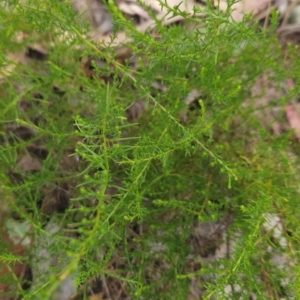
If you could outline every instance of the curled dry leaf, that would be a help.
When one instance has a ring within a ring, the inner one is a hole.
[[[196,89],[192,89],[184,100],[184,101],[187,106],[189,105],[196,100],[200,98],[201,94],[201,92],[200,91]]]
[[[27,48],[26,56],[31,59],[43,61],[47,59],[47,52],[43,46],[37,44],[32,46],[31,46]]]
[[[150,18],[148,14],[139,4],[139,3],[133,0],[115,0],[116,3],[120,10],[125,13],[131,16],[137,15],[138,16],[142,19],[148,20]]]

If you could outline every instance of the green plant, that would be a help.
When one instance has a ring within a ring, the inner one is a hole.
[[[297,78],[296,66],[300,60],[290,48],[291,62],[288,69],[273,31],[275,25],[266,31],[261,30],[257,24],[249,26],[246,19],[240,23],[230,22],[230,9],[225,14],[208,6],[203,19],[169,7],[170,13],[182,16],[194,29],[189,30],[184,26],[164,26],[158,20],[156,25],[157,39],[150,32],[140,33],[125,19],[112,2],[108,2],[108,9],[114,15],[116,28],[124,28],[132,40],[127,44],[132,56],[121,63],[114,48],[92,42],[86,35],[87,30],[66,1],[6,1],[0,13],[5,25],[1,25],[1,65],[13,63],[6,60],[9,53],[16,53],[35,43],[41,43],[47,50],[47,60],[17,63],[9,74],[4,73],[1,84],[1,172],[2,200],[9,205],[9,215],[27,221],[32,229],[29,233],[35,241],[22,257],[32,267],[40,257],[42,240],[48,241],[46,248],[50,256],[58,258],[57,266],[43,278],[36,278],[29,289],[22,288],[15,277],[14,285],[19,287],[11,292],[12,296],[18,295],[23,299],[60,299],[54,291],[70,275],[78,288],[89,284],[91,279],[106,278],[107,282],[114,281],[124,297],[135,299],[187,299],[192,280],[196,280],[200,295],[204,299],[248,299],[253,292],[260,299],[300,296],[297,279],[298,245],[298,157],[290,158],[291,150],[297,155],[297,145],[292,143],[290,133],[275,136],[261,125],[256,115],[255,97],[250,100],[250,105],[244,105],[257,78],[264,73],[278,87],[283,78]],[[195,223],[221,221],[221,237],[212,238],[190,259],[191,245]],[[198,261],[200,257],[215,251],[224,239],[235,242],[234,250],[229,256],[213,262]],[[272,231],[262,230],[268,214],[277,214],[284,224],[281,237],[286,241],[285,246],[273,237]],[[127,121],[126,111],[138,99],[146,102],[146,111],[134,122]],[[272,264],[272,253],[267,251],[270,247],[285,256],[288,268],[279,268]],[[189,110],[183,100],[194,88],[200,91],[194,110]],[[270,104],[282,107],[300,90],[296,88]],[[93,78],[86,77],[80,61],[90,56]],[[6,263],[17,260],[6,247],[0,257]],[[19,161],[29,156],[35,161],[25,168]],[[46,229],[50,221],[54,223],[55,234],[50,234]],[[136,58],[138,68],[130,68],[130,59]],[[235,286],[235,292],[225,294],[227,286]],[[159,83],[165,90],[155,89],[152,83]],[[86,290],[80,290],[79,295],[87,297]],[[279,278],[287,278],[285,286]],[[22,33],[21,42],[16,38]]]

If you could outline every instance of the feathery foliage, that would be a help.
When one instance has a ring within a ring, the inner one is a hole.
[[[21,259],[34,267],[42,251],[37,241],[49,241],[46,252],[62,261],[38,278],[26,289],[18,285],[7,293],[25,299],[59,299],[55,292],[60,284],[70,276],[77,287],[86,286],[91,278],[115,280],[131,299],[187,299],[192,280],[197,280],[202,299],[248,299],[253,292],[258,299],[299,298],[298,240],[298,147],[289,131],[277,137],[261,124],[256,115],[255,97],[250,99],[250,89],[263,73],[278,87],[284,78],[298,78],[299,58],[289,49],[291,63],[287,69],[284,56],[274,34],[276,14],[269,29],[263,30],[256,24],[249,26],[246,18],[240,24],[230,20],[230,11],[220,12],[208,6],[202,19],[169,7],[171,14],[184,16],[189,26],[164,26],[157,20],[156,34],[138,32],[110,0],[107,5],[114,18],[116,28],[123,28],[132,39],[127,45],[139,66],[131,69],[130,60],[120,63],[114,49],[92,41],[86,35],[88,29],[67,1],[51,0],[46,1],[29,0],[25,1],[5,1],[0,10],[2,22],[0,33],[2,79],[0,91],[1,135],[1,200],[10,208],[6,218],[15,217],[28,222],[33,243]],[[214,222],[225,220],[226,234],[219,238],[213,248],[217,249],[221,240],[234,241],[234,251],[218,261],[199,261],[199,255],[190,259],[193,230],[197,222]],[[34,44],[41,44],[48,51],[46,60],[27,60],[26,64],[10,62],[8,54],[19,55],[23,49]],[[263,230],[267,214],[277,214],[284,223],[283,237],[286,242],[285,248],[270,232]],[[127,121],[126,112],[136,100],[146,101],[146,111],[134,122]],[[273,105],[283,108],[300,90],[297,86],[283,97],[274,100]],[[1,246],[0,258],[4,265],[21,258],[11,254],[9,248]],[[194,88],[201,94],[191,110],[183,101]],[[87,57],[92,57],[93,78],[88,78],[82,68],[82,61]],[[39,166],[23,169],[19,159],[27,155],[39,162]],[[281,268],[272,263],[273,251],[286,258],[287,267]],[[58,228],[52,236],[46,229],[50,219]],[[226,293],[227,286],[240,286],[230,294]],[[154,81],[165,88],[160,90],[154,87]],[[251,105],[243,105],[249,97]],[[106,64],[98,65],[97,60]]]

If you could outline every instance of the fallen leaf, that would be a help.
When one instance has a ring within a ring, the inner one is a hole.
[[[10,142],[13,142],[14,138],[14,136],[22,140],[28,140],[34,137],[34,133],[32,129],[26,126],[18,126],[14,123],[9,123],[5,128],[6,133]]]
[[[22,258],[25,253],[25,248],[30,247],[33,241],[29,234],[31,230],[31,226],[27,221],[19,222],[11,218],[7,219],[6,215],[0,213],[0,233],[1,245],[6,252],[14,256]],[[0,288],[1,300],[6,300],[12,299],[8,294],[4,296],[3,292],[13,292],[16,287],[16,277],[21,284],[27,266],[25,262],[21,261],[14,262],[13,264],[10,264],[0,261],[0,278],[5,277],[5,282],[0,281]]]
[[[52,189],[44,189],[45,196],[42,200],[42,204],[41,211],[46,214],[50,215],[55,212],[59,212],[59,213],[63,212],[69,207],[70,195],[69,186],[67,182],[63,182],[59,185],[55,185]]]
[[[70,261],[64,249],[62,248],[55,248],[56,252],[50,251],[57,243],[57,235],[62,230],[59,219],[51,218],[50,220],[43,230],[38,234],[36,236],[33,247],[31,247],[32,263],[32,272],[33,280],[31,288],[34,291],[36,287],[47,283],[52,276],[58,276],[59,270],[64,270]],[[76,285],[72,274],[60,281],[55,290],[51,296],[51,299],[67,300],[67,299],[76,292]],[[38,296],[37,299],[41,299]]]
[[[18,169],[24,172],[39,171],[42,169],[42,166],[39,160],[27,154],[20,159],[16,166],[17,168]]]
[[[105,34],[109,32],[113,29],[113,20],[112,18],[101,1],[93,0],[70,0],[70,2],[76,12],[80,14],[87,19],[88,19],[91,25],[92,29],[96,30],[102,33],[103,34]]]
[[[30,246],[32,242],[31,238],[29,234],[31,230],[31,225],[27,222],[29,221],[22,221],[24,222],[17,221],[11,218],[9,218],[6,222],[6,230],[9,237],[12,242],[16,245],[21,245],[25,247],[29,247]]]
[[[194,6],[200,7],[204,6],[192,0],[166,0],[162,2],[167,5],[161,5],[161,2],[157,0],[144,0],[143,3],[156,13],[156,19],[161,20],[163,25],[165,26],[185,19],[180,15],[173,16],[168,12],[169,8],[173,8],[176,7],[179,11],[183,11],[188,13],[194,16]],[[155,20],[151,19],[143,8],[138,6],[138,4],[133,4],[137,1],[130,0],[130,1],[121,0],[117,0],[116,3],[122,11],[128,10],[129,13],[136,13],[145,21],[135,27],[137,31],[141,32],[145,32],[147,30],[155,28],[156,24]],[[113,47],[121,45],[121,44],[130,42],[132,39],[127,36],[125,32],[120,32],[112,39],[110,35],[104,36],[99,32],[94,32],[90,37],[96,42],[100,42]],[[205,16],[205,13],[197,13],[196,16],[199,17]],[[127,2],[129,6],[124,7]]]
[[[96,294],[89,296],[89,300],[104,300],[104,299],[101,294]]]
[[[36,157],[41,160],[45,160],[47,157],[49,153],[47,149],[46,148],[33,145],[31,145],[26,148],[29,153],[33,156]]]
[[[126,110],[127,118],[129,122],[135,122],[143,113],[145,111],[146,103],[144,100],[140,100],[136,101]]]
[[[31,59],[43,61],[47,59],[47,52],[41,45],[35,44],[37,45],[30,46],[28,47],[26,52],[26,56]]]
[[[124,0],[115,0],[116,3],[120,10],[125,13],[132,16],[136,15],[143,19],[147,20],[150,18],[148,14],[136,1],[132,0],[128,1]]]
[[[287,104],[285,108],[286,116],[291,127],[292,128],[295,130],[295,135],[298,140],[300,140],[300,119],[296,110],[294,106],[290,104]]]
[[[258,14],[269,6],[271,5],[271,0],[243,0],[233,4],[231,8],[232,10],[231,16],[234,21],[242,21],[244,14],[246,14],[253,13],[251,14],[256,15]],[[224,11],[226,11],[228,6],[227,2],[226,0],[218,1],[220,0],[215,0],[215,6]]]

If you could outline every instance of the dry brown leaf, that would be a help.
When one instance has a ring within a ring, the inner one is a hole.
[[[77,171],[79,166],[79,156],[75,154],[74,153],[72,150],[67,150],[63,155],[59,165],[59,170],[66,171]]]
[[[166,0],[162,2],[165,3],[170,7],[172,8],[176,6],[177,7],[182,11],[184,11],[191,12],[195,4],[196,4],[195,1],[191,0]],[[160,5],[162,4],[157,0],[144,0],[142,1],[146,4],[145,5],[150,7],[154,10],[158,12],[159,12],[160,15],[164,15],[168,13],[168,8],[164,6]]]
[[[185,19],[181,16],[176,16],[172,17],[172,15],[168,13],[168,7],[162,6],[158,0],[144,0],[143,3],[157,13],[156,18],[163,20],[162,23],[165,26]],[[114,47],[118,46],[123,43],[128,43],[132,40],[123,32],[119,32],[116,36],[112,42],[111,36],[104,36],[99,32],[94,32],[91,37],[95,42],[100,42],[110,46]],[[166,0],[167,5],[172,8],[175,6],[178,6],[179,10],[194,14],[193,6],[202,6],[193,0]],[[140,32],[144,32],[148,29],[153,29],[156,25],[156,21],[152,19],[148,18],[148,14],[141,8],[136,8],[135,13],[138,13],[140,17],[144,19],[145,21],[135,27]],[[131,3],[132,6],[135,1],[131,0],[131,1],[118,0],[117,3],[120,9],[124,11],[125,3]],[[198,12],[197,17],[201,17],[205,15]],[[134,12],[132,9],[131,13]]]
[[[0,82],[4,81],[4,78],[8,76],[12,73],[15,68],[16,64],[23,60],[25,56],[25,52],[23,51],[19,51],[21,52],[13,53],[9,53],[7,56],[7,58],[8,64],[3,67],[2,66],[0,77]]]
[[[134,122],[142,115],[145,110],[146,105],[146,101],[142,100],[137,100],[139,101],[136,101],[126,110],[127,118],[129,122]]]
[[[49,153],[48,150],[44,147],[32,145],[31,145],[26,148],[29,153],[33,156],[41,160],[45,160],[47,157]]]
[[[300,140],[300,119],[297,112],[295,107],[291,104],[287,104],[285,108],[286,116],[291,127],[291,128],[295,130],[295,135],[298,140]]]
[[[234,20],[239,22],[243,19],[243,15],[246,14],[253,13],[251,14],[255,15],[259,13],[263,10],[270,6],[272,1],[270,0],[243,0],[234,4],[233,3],[232,10],[233,10],[231,15],[233,19]],[[224,11],[227,9],[227,1],[225,0],[215,0],[214,2],[216,6],[220,9]]]
[[[8,194],[7,190],[5,193],[0,187],[0,208],[1,206],[0,215],[0,219],[2,218],[2,214],[6,214],[7,215],[10,210],[9,206],[8,206],[7,202],[12,201],[14,201],[14,197],[13,193],[9,194],[8,196],[7,192]]]
[[[25,248],[30,247],[33,241],[32,238],[26,235],[31,231],[31,227],[26,221],[22,223],[16,221],[12,219],[7,219],[7,215],[2,214],[4,215],[0,215],[0,235],[1,243],[2,247],[6,248],[6,252],[16,256],[22,257],[25,253]],[[7,300],[11,299],[7,294],[7,297],[1,293],[5,292],[12,291],[16,288],[15,279],[18,278],[20,285],[22,282],[22,278],[24,278],[26,267],[27,267],[25,262],[17,262],[8,265],[0,261],[0,277],[5,276],[8,282],[0,282],[0,292],[2,300]]]
[[[25,54],[25,50],[13,53],[8,53],[6,56],[7,60],[7,64],[3,64],[3,65],[0,70],[0,83],[3,81],[5,77],[10,76],[10,75],[13,71],[18,63],[23,62],[25,59],[26,55]],[[14,38],[15,42],[19,43],[22,42],[26,35],[22,32],[16,32]]]
[[[3,276],[8,276],[8,281],[10,277],[11,279],[12,284],[14,282],[14,278],[18,278],[22,277],[23,272],[24,274],[25,267],[24,263],[20,262],[17,262],[10,266],[8,266],[0,261],[0,278]],[[1,237],[1,242],[3,246],[5,244],[10,246],[8,251],[12,254],[17,256],[21,256],[25,253],[24,252],[23,246],[19,245],[15,245],[15,244],[11,242],[5,233],[2,233],[0,237]],[[7,299],[11,299],[8,295],[5,299],[6,296],[1,293],[6,292],[13,288],[12,286],[6,283],[2,282],[0,282],[0,289],[1,299],[3,300]],[[11,274],[13,273],[14,275]]]
[[[42,45],[38,44],[36,44],[28,46],[26,54],[27,57],[33,59],[42,61],[47,59],[47,51]]]
[[[98,294],[96,294],[89,296],[89,300],[104,300],[104,299],[100,293]]]
[[[272,74],[265,74],[257,78],[251,90],[251,97],[245,100],[242,107],[251,107],[251,109],[254,109],[253,113],[255,117],[259,120],[263,127],[267,129],[271,132],[276,136],[280,135],[284,132],[289,129],[287,122],[282,121],[283,116],[283,112],[282,108],[277,99],[286,95],[287,89],[291,83],[288,81],[284,81],[279,84],[272,80]]]
[[[147,20],[151,17],[149,15],[136,1],[132,0],[115,0],[116,3],[120,10],[125,13],[132,16],[136,15],[143,19]]]
[[[33,278],[31,288],[33,290],[49,281],[49,276],[53,276],[55,274],[53,270],[64,270],[67,265],[70,261],[64,249],[58,249],[54,252],[50,251],[57,242],[56,238],[62,229],[61,220],[55,217],[52,217],[43,229],[43,234],[38,233],[36,236],[33,247],[31,247],[32,265],[32,276]],[[60,280],[59,284],[53,292],[50,299],[55,299],[64,300],[69,299],[70,296],[76,292],[76,287],[72,275],[68,275]]]
[[[81,14],[88,19],[91,25],[92,29],[94,29],[102,33],[103,34],[110,32],[113,28],[113,20],[109,13],[107,11],[104,5],[101,1],[93,0],[70,0],[71,5],[72,5],[74,10],[78,13]]]
[[[38,159],[31,156],[27,154],[28,155],[23,156],[18,162],[16,166],[17,168],[18,169],[24,172],[39,171],[42,169],[42,165]]]
[[[14,137],[16,137],[22,140],[28,140],[34,137],[34,131],[30,128],[26,126],[17,126],[17,124],[13,123],[11,123],[6,126],[5,127],[5,131],[7,135],[10,142],[12,142],[14,141]]]
[[[41,211],[46,214],[50,215],[55,212],[63,212],[69,207],[70,197],[70,188],[67,182],[63,182],[59,185],[54,185],[50,188],[45,188],[43,191],[45,195],[43,199],[42,200],[42,204]]]

